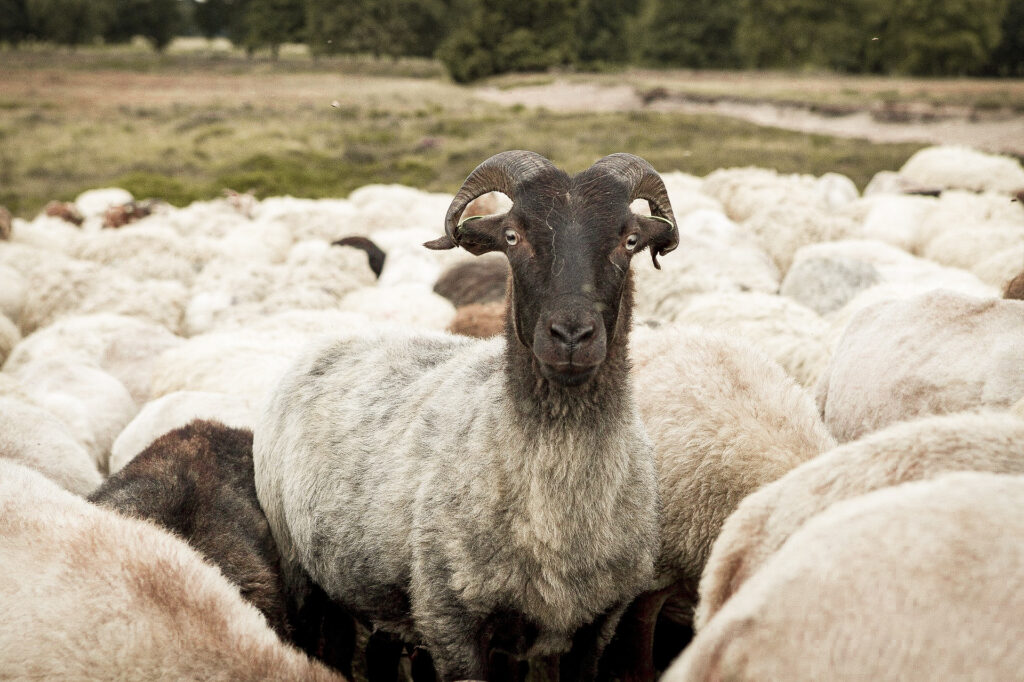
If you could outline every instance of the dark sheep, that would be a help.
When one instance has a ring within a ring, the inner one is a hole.
[[[58,218],[80,227],[84,221],[84,218],[73,203],[56,201],[50,201],[44,208],[45,215]]]
[[[434,292],[450,300],[457,308],[468,305],[501,302],[505,301],[509,269],[506,259],[502,257],[488,257],[470,261],[462,262],[450,267],[441,274],[434,286]]]
[[[180,536],[198,551],[240,589],[242,596],[262,612],[274,630],[287,641],[290,634],[277,548],[257,499],[254,481],[251,431],[229,427],[214,421],[196,420],[160,437],[90,495],[89,500],[127,515],[150,520]]]
[[[501,334],[504,330],[506,311],[506,305],[504,301],[485,303],[472,303],[458,308],[455,317],[448,328],[449,332],[475,338],[489,338]]]
[[[1006,285],[1003,296],[1003,299],[1024,300],[1024,272],[1022,272],[1009,281]]]
[[[362,250],[367,253],[370,268],[374,272],[375,276],[379,278],[381,274],[386,256],[385,252],[369,239],[361,236],[348,236],[332,242],[332,246],[348,246]]]
[[[147,199],[140,201],[133,201],[120,205],[109,207],[104,213],[102,227],[114,229],[122,227],[152,214],[162,202],[155,199]]]

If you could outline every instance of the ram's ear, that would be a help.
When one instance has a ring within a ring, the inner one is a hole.
[[[649,248],[655,269],[661,269],[657,258],[671,252],[678,246],[679,240],[678,231],[673,221],[663,217],[655,215],[649,216],[637,215],[636,217],[644,244]]]
[[[459,223],[454,232],[455,241],[447,236],[425,243],[425,247],[435,250],[449,249],[459,246],[475,255],[504,250],[503,223],[506,214],[486,216],[472,216]]]

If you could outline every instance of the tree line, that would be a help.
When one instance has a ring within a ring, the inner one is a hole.
[[[359,53],[385,57],[435,57],[445,64],[454,79],[464,82],[503,72],[544,70],[553,67],[598,68],[628,64],[656,67],[826,69],[849,73],[1024,76],[1024,0],[641,0],[311,0],[0,0],[0,42],[11,44],[32,40],[71,45],[123,42],[142,35],[161,51],[175,35],[224,36],[250,53],[267,48],[275,56],[282,43],[305,42],[314,55]]]

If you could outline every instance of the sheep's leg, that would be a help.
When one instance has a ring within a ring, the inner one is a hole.
[[[490,629],[485,627],[482,619],[475,618],[463,611],[459,611],[441,618],[436,611],[432,615],[429,626],[425,627],[418,621],[424,636],[424,640],[433,658],[438,679],[442,682],[457,680],[489,680],[487,641],[486,633]]]
[[[366,674],[368,682],[397,682],[399,673],[399,663],[404,646],[402,640],[395,635],[377,630],[371,633],[365,650],[366,664]]]
[[[572,649],[561,658],[559,679],[565,682],[574,682],[578,680],[593,680],[597,678],[599,664],[603,651],[610,640],[627,605],[623,604],[613,607],[597,617],[590,623],[580,628],[574,635]]]
[[[631,603],[623,616],[601,663],[602,677],[630,682],[649,682],[657,678],[653,657],[655,628],[661,608],[672,591],[671,586],[663,589],[642,594]]]

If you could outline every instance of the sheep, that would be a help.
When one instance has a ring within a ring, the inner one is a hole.
[[[921,226],[925,219],[936,207],[938,200],[930,197],[897,195],[875,195],[845,209],[848,214],[864,213],[863,219],[856,233],[848,236],[868,240],[884,241],[909,253],[917,252],[921,245]]]
[[[826,316],[834,330],[842,331],[852,315],[870,302],[883,298],[897,298],[910,296],[935,288],[953,289],[967,294],[986,297],[995,295],[995,290],[971,274],[956,268],[943,267],[925,259],[915,257],[896,247],[876,240],[841,240],[809,245],[798,250],[794,257],[794,262],[780,288],[780,293]],[[874,287],[884,287],[869,293]]]
[[[753,232],[761,241],[765,249],[773,259],[780,273],[786,273],[792,264],[794,255],[798,249],[809,244],[845,238],[856,234],[858,226],[854,221],[840,214],[832,213],[816,206],[797,205],[781,205],[760,211],[744,222],[743,226]]]
[[[12,234],[13,222],[13,217],[9,210],[5,206],[0,206],[0,241],[5,241],[10,240]]]
[[[88,190],[78,195],[74,201],[74,205],[78,212],[85,218],[101,218],[109,208],[128,204],[134,201],[133,195],[126,190],[119,188],[103,188]]]
[[[89,501],[133,517],[148,519],[179,536],[214,565],[241,590],[242,596],[259,609],[273,629],[285,639],[289,632],[277,550],[256,496],[253,480],[251,432],[212,421],[194,420],[159,437],[88,496]]]
[[[446,269],[434,284],[433,291],[447,299],[457,308],[471,304],[505,303],[507,283],[510,271],[506,260],[498,254],[484,256],[478,259],[458,263]]]
[[[913,298],[887,301],[863,309],[851,320],[834,351],[831,363],[816,388],[817,401],[827,426],[839,442],[853,440],[892,423],[927,414],[941,414],[985,407],[1007,408],[1024,394],[1024,374],[1018,370],[1024,365],[1024,302],[998,299],[980,299],[938,289]]]
[[[359,249],[365,251],[367,255],[369,265],[375,276],[379,278],[383,269],[386,256],[385,252],[372,241],[365,237],[357,236],[348,236],[331,242],[331,246],[346,246]]]
[[[778,290],[780,278],[777,266],[751,232],[733,222],[720,212],[709,210],[694,210],[680,220],[681,245],[680,252],[674,259],[664,264],[665,272],[659,274],[651,264],[637,263],[635,274],[637,295],[636,314],[640,317],[672,322],[696,294],[712,292],[736,292],[747,291],[774,293]]]
[[[281,642],[255,608],[244,601],[233,584],[183,541],[147,521],[129,518],[71,495],[39,475],[15,464],[0,461],[0,573],[0,603],[4,603],[4,617],[0,629],[0,670],[15,679],[198,679],[221,680],[260,679],[342,681],[341,677]]]
[[[0,313],[0,366],[2,366],[6,359],[21,339],[21,335],[20,331],[16,325],[4,315]]]
[[[1003,251],[1024,243],[1024,226],[994,226],[947,230],[927,243],[922,251],[922,256],[943,265],[970,270]]]
[[[489,338],[501,334],[504,328],[506,313],[506,305],[504,301],[487,303],[473,303],[457,308],[455,316],[447,330],[454,334],[459,334],[475,338]]]
[[[110,450],[109,471],[112,476],[119,471],[150,444],[162,435],[179,428],[199,418],[213,420],[237,429],[251,429],[255,422],[255,413],[245,399],[232,394],[195,391],[180,391],[167,394],[146,404],[117,437]]]
[[[80,227],[84,221],[84,217],[73,203],[55,201],[51,201],[43,208],[43,215],[61,220],[67,223]]]
[[[25,278],[16,270],[5,265],[0,265],[0,315],[4,316],[17,325],[20,320],[26,295],[27,284]]]
[[[423,227],[381,230],[374,233],[374,241],[389,255],[378,282],[379,286],[415,285],[431,288],[445,269],[457,263],[472,260],[472,256],[462,252],[444,252],[428,251],[422,248],[422,242],[434,238],[435,230]]]
[[[79,259],[113,267],[135,279],[175,280],[190,287],[196,275],[208,261],[216,257],[212,242],[187,241],[170,228],[149,221],[129,229],[99,232],[80,242],[70,255]]]
[[[962,146],[936,146],[922,149],[910,157],[899,170],[899,176],[908,183],[952,189],[962,189],[977,192],[989,191],[1011,194],[1024,188],[1024,170],[1018,160],[1005,156],[987,154]]]
[[[691,298],[685,307],[673,319],[677,322],[701,326],[744,338],[753,343],[779,364],[803,386],[814,386],[818,376],[828,364],[830,351],[827,341],[829,327],[824,320],[811,310],[787,298],[763,293],[734,293],[724,292],[698,295]]]
[[[474,340],[426,332],[334,340],[311,347],[289,368],[270,397],[253,436],[257,491],[282,555],[287,585],[300,567],[335,601],[377,627],[428,647],[442,679],[487,679],[491,648],[529,658],[566,652],[575,638],[574,655],[562,661],[570,679],[592,677],[603,647],[624,605],[650,584],[657,545],[656,474],[651,445],[634,406],[625,353],[631,315],[630,256],[649,246],[653,259],[676,248],[678,236],[663,184],[647,162],[628,154],[612,154],[572,178],[535,152],[511,151],[493,156],[472,171],[446,212],[445,236],[427,244],[431,249],[462,247],[471,253],[505,252],[514,274],[504,339]],[[514,201],[507,214],[456,223],[471,198],[499,189]],[[635,198],[648,199],[654,217],[632,215],[628,207]]]
[[[11,372],[26,388],[34,403],[48,410],[62,421],[78,442],[84,446],[101,472],[107,472],[110,452],[113,441],[137,413],[138,407],[125,386],[113,376],[95,366],[55,358],[23,364]]]
[[[703,179],[701,191],[721,202],[730,219],[743,222],[766,208],[785,205],[792,206],[798,204],[812,206],[828,211],[835,210],[856,199],[858,194],[855,186],[849,179],[834,173],[817,178],[809,175],[782,175],[771,169],[748,167],[715,170]]]
[[[654,444],[658,466],[661,536],[654,590],[634,605],[637,623],[624,622],[618,634],[629,642],[622,657],[639,657],[632,674],[641,679],[652,675],[650,655],[655,617],[666,598],[665,613],[673,620],[689,625],[701,574],[722,524],[743,498],[797,466],[834,447],[835,441],[826,429],[809,394],[764,354],[740,340],[699,328],[674,325],[652,329],[635,328],[632,341],[633,385],[642,419]]]
[[[29,402],[18,399],[18,394],[25,395],[22,391],[13,392],[10,386],[4,387],[0,396],[0,463],[13,461],[36,470],[70,492],[84,496],[101,484],[103,478],[89,454],[69,433],[62,422],[46,410]]]
[[[289,232],[294,240],[301,241],[315,239],[329,242],[338,238],[340,226],[352,226],[363,229],[362,216],[358,208],[348,200],[332,199],[309,200],[286,196],[263,199],[254,209],[252,215],[255,220],[266,223],[276,223]]]
[[[48,326],[33,333],[16,346],[3,368],[5,372],[15,372],[22,366],[54,358],[96,366],[118,379],[128,390],[133,400],[140,405],[149,400],[151,379],[154,363],[162,352],[182,344],[183,340],[160,325],[126,316],[107,314],[67,316]]]
[[[1024,242],[1003,250],[991,256],[973,267],[971,271],[980,279],[990,285],[999,288],[1003,288],[1006,282],[1013,278],[1024,266]]]
[[[1006,284],[1003,295],[1003,299],[1024,300],[1024,271],[1023,271]]]
[[[1017,678],[1024,663],[1024,632],[1020,619],[1024,603],[1024,477],[960,471],[934,480],[889,487],[837,504],[806,522],[722,608],[662,678],[667,682],[707,680],[756,680],[897,679],[911,682],[962,679],[1008,680]]]
[[[374,321],[387,324],[438,330],[445,330],[455,318],[455,308],[448,300],[417,285],[406,284],[402,285],[371,287],[365,287],[352,291],[341,300],[338,308],[342,311],[364,315]]]
[[[897,424],[836,448],[794,469],[784,476],[748,496],[727,520],[707,562],[699,587],[700,600],[696,613],[697,628],[703,628],[742,585],[809,519],[835,503],[879,489],[911,481],[930,479],[950,472],[970,470],[1004,474],[1024,474],[1024,460],[1019,456],[1024,437],[1024,420],[1011,414],[987,412],[932,416]]]
[[[149,199],[140,201],[131,201],[123,204],[111,206],[104,211],[102,227],[109,229],[120,228],[149,216],[164,206],[163,202],[155,199]]]

